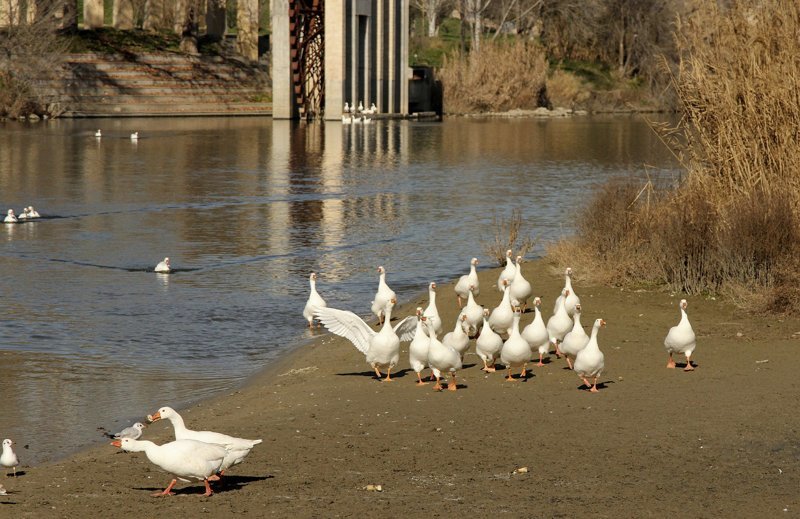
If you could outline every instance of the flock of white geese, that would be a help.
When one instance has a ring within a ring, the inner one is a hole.
[[[595,320],[590,334],[586,333],[581,323],[581,306],[579,298],[572,286],[572,268],[566,268],[564,286],[556,301],[552,315],[545,324],[540,308],[542,299],[532,296],[532,285],[522,276],[520,255],[512,262],[512,250],[507,250],[505,267],[500,274],[496,285],[502,294],[499,304],[491,311],[478,304],[474,298],[480,294],[476,257],[471,259],[469,273],[461,276],[454,287],[460,311],[452,329],[440,341],[438,337],[443,325],[436,303],[436,282],[429,283],[429,303],[425,309],[418,307],[415,315],[406,317],[393,326],[390,320],[397,301],[395,292],[387,285],[385,267],[378,267],[379,284],[370,308],[379,321],[377,332],[355,313],[328,307],[316,289],[316,273],[310,274],[310,294],[302,314],[312,328],[317,320],[331,332],[348,339],[365,357],[379,379],[389,383],[400,358],[400,343],[409,341],[409,363],[417,376],[417,384],[425,384],[421,372],[429,367],[437,391],[444,390],[441,379],[449,374],[448,390],[457,391],[456,374],[462,368],[464,356],[474,339],[475,351],[483,363],[482,371],[493,372],[498,359],[507,371],[506,381],[515,381],[526,378],[528,366],[538,353],[538,366],[543,366],[544,357],[553,347],[558,358],[564,356],[570,369],[576,373],[591,392],[597,392],[597,381],[605,367],[604,356],[598,344],[598,332],[606,323],[601,317]],[[675,368],[673,354],[683,354],[686,358],[685,372],[693,370],[691,357],[696,345],[695,335],[686,312],[687,302],[684,298],[679,304],[681,316],[679,323],[668,331],[664,344],[669,356],[667,368]],[[531,299],[535,314],[532,322],[521,329],[521,317]],[[512,368],[521,370],[518,378],[512,377]]]

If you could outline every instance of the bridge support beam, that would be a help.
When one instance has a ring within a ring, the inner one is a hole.
[[[104,23],[104,4],[103,0],[84,0],[83,19],[83,25],[85,29],[94,29],[103,27]]]

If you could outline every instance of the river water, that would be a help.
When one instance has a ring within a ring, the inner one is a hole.
[[[401,121],[345,126],[335,123],[304,125],[262,118],[67,120],[24,124],[0,122],[0,210],[33,205],[44,217],[34,223],[0,226],[0,292],[3,308],[0,331],[0,437],[16,441],[24,465],[57,459],[83,447],[103,441],[96,427],[118,430],[163,405],[180,406],[236,387],[282,353],[311,336],[301,315],[311,270],[319,273],[318,289],[330,305],[366,316],[377,284],[376,266],[385,265],[390,283],[402,301],[422,292],[430,279],[444,282],[466,272],[472,255],[491,266],[480,242],[493,237],[492,219],[519,207],[540,245],[571,233],[573,214],[584,204],[593,187],[611,177],[630,174],[677,175],[671,156],[641,118],[616,116],[561,119],[457,119],[439,123]],[[153,273],[153,266],[168,255],[176,272],[167,276]],[[128,135],[136,130],[141,138],[133,143]]]

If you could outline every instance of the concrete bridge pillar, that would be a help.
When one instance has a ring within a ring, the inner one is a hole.
[[[103,27],[104,23],[104,4],[103,0],[84,0],[83,19],[83,24],[85,29],[93,29]]]
[[[271,44],[271,63],[272,69],[271,73],[273,85],[273,119],[291,119],[297,117],[293,104],[293,100],[290,65],[289,24],[289,0],[271,0],[271,6],[270,10],[272,21]]]
[[[112,19],[112,24],[114,28],[122,30],[129,30],[134,28],[134,6],[132,0],[114,0],[113,4]]]
[[[247,59],[254,61],[258,61],[258,41],[259,19],[259,4],[258,0],[238,0],[237,7],[237,49],[240,54]]]
[[[220,39],[225,35],[226,29],[226,16],[227,12],[226,7],[225,0],[207,0],[206,23],[206,34],[215,39]]]

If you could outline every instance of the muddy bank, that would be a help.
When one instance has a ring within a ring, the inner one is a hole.
[[[638,292],[584,285],[576,274],[575,287],[584,308],[584,325],[601,316],[608,322],[598,340],[607,360],[600,393],[580,391],[581,381],[553,356],[525,382],[506,383],[502,373],[483,374],[472,345],[456,393],[435,393],[430,385],[417,388],[404,346],[396,382],[379,383],[359,352],[344,340],[326,335],[290,354],[237,391],[181,411],[189,427],[263,439],[243,464],[234,467],[209,499],[201,496],[202,484],[181,485],[173,498],[150,498],[150,492],[163,489],[170,480],[141,454],[125,454],[99,440],[97,447],[57,463],[23,469],[23,476],[1,480],[10,494],[0,497],[0,511],[19,517],[74,517],[84,513],[104,517],[235,513],[241,516],[348,517],[380,512],[393,516],[486,516],[499,513],[520,516],[662,517],[668,514],[697,517],[775,515],[799,510],[800,419],[794,409],[798,391],[796,357],[800,324],[797,320],[757,319],[738,313],[727,304],[690,297],[688,312],[698,336],[695,371],[668,370],[662,344],[667,329],[678,321],[677,294]],[[540,262],[525,263],[524,273],[544,299],[545,319],[564,280]],[[447,330],[458,313],[452,285],[440,284],[438,303]],[[494,285],[497,271],[482,272],[479,302],[493,309],[501,298]],[[172,438],[169,423],[158,422],[146,430],[145,438],[160,442]],[[422,296],[395,312],[402,317],[428,301]],[[143,416],[170,402],[167,394]],[[367,485],[381,485],[382,492],[363,490]],[[523,466],[528,473],[512,473]]]

